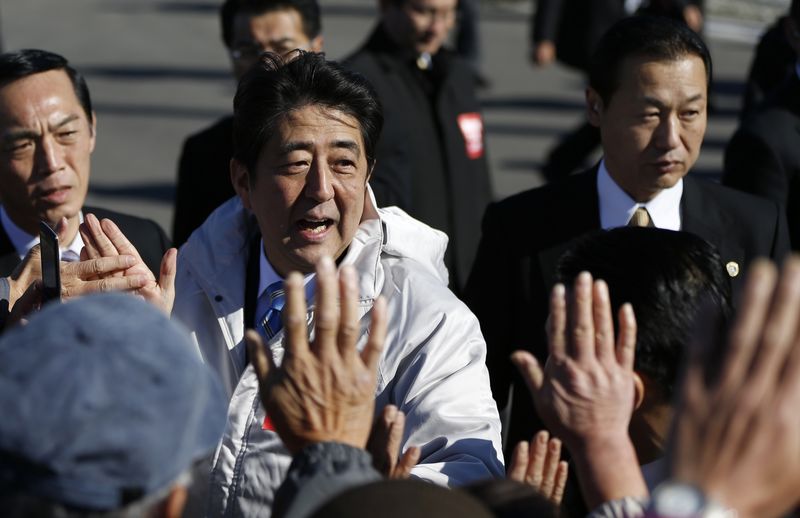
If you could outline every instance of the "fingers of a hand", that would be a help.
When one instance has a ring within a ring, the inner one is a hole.
[[[507,472],[507,478],[519,482],[524,482],[527,469],[529,454],[529,445],[527,441],[520,441],[514,449],[512,456],[511,464]]]
[[[565,288],[563,284],[556,284],[551,291],[550,304],[550,313],[547,322],[547,330],[549,346],[549,352],[551,356],[557,359],[563,359],[566,355],[566,343],[567,345],[566,330],[567,320]]]
[[[253,366],[263,393],[270,373],[278,370],[275,366],[274,361],[271,355],[266,353],[265,346],[261,337],[258,332],[251,329],[246,331],[245,336],[245,340],[247,345],[248,355]]]
[[[357,281],[356,273],[352,266],[348,265],[342,267],[339,274],[340,317],[339,322],[338,340],[337,338],[339,352],[345,361],[349,361],[357,356],[356,344],[359,328],[359,315]]]
[[[554,505],[559,506],[563,498],[568,476],[569,469],[567,461],[560,461],[558,464],[553,489],[550,498],[550,500]]]
[[[421,454],[421,449],[416,446],[410,446],[404,453],[393,471],[392,478],[395,479],[406,479],[410,477],[412,468],[419,462]]]
[[[592,276],[587,272],[581,272],[575,280],[571,296],[568,296],[567,334],[568,340],[568,354],[580,363],[591,362],[595,357],[595,343],[593,316],[592,285]]]
[[[389,426],[388,432],[387,450],[390,456],[390,458],[395,459],[399,456],[400,449],[403,439],[405,427],[405,414],[399,410],[394,411],[394,417]]]
[[[126,255],[115,255],[108,257],[103,257],[76,262],[61,262],[61,269],[62,277],[67,276],[71,276],[86,280],[109,275],[118,272],[123,272],[127,269],[136,264],[136,260],[132,256]]]
[[[287,357],[307,355],[309,351],[306,322],[307,309],[303,276],[296,272],[291,272],[285,280],[284,285],[286,301],[282,313],[287,344],[286,353]]]
[[[541,491],[543,480],[545,464],[548,456],[548,447],[549,433],[543,430],[537,433],[530,443],[528,464],[525,477],[525,482],[537,489]]]
[[[380,295],[376,300],[370,313],[371,319],[368,338],[365,346],[361,354],[362,360],[370,372],[375,372],[382,354],[386,338],[388,319],[386,300]]]
[[[338,296],[338,283],[335,264],[329,256],[323,256],[318,262],[316,270],[315,334],[315,338],[311,346],[314,352],[322,357],[331,358],[336,357],[336,340],[338,332],[339,317]]]
[[[87,281],[74,280],[68,282],[62,276],[62,298],[67,299],[85,295],[92,293],[107,292],[131,292],[144,289],[151,280],[143,275],[132,275],[121,277],[109,277]]]
[[[120,254],[125,254],[134,256],[138,261],[142,261],[141,257],[138,251],[122,232],[116,224],[111,219],[103,219],[100,223],[102,229],[104,233],[111,242],[118,252]]]
[[[608,286],[603,280],[596,280],[593,285],[593,303],[592,307],[594,324],[595,336],[596,355],[599,361],[608,364],[616,361],[614,334],[614,327],[611,309],[611,303]]]
[[[36,280],[28,286],[24,292],[15,302],[8,318],[8,324],[18,323],[33,312],[40,308],[41,304],[42,288],[42,281]]]
[[[178,253],[176,248],[170,248],[165,253],[161,261],[158,283],[161,290],[167,314],[170,314],[174,303],[175,295],[175,281],[177,273],[177,257]]]
[[[628,371],[632,371],[634,366],[637,332],[637,326],[633,308],[630,303],[625,303],[620,308],[618,314],[619,330],[619,334],[617,338],[616,353],[617,361],[622,368]]]
[[[544,372],[536,359],[533,355],[526,351],[516,351],[512,354],[511,359],[520,372],[534,398],[536,398],[538,393],[542,386],[544,379]]]
[[[757,260],[752,263],[749,270],[739,308],[734,324],[729,335],[721,378],[722,385],[728,387],[740,386],[744,375],[750,368],[750,364],[763,328],[777,276],[777,271],[771,262],[764,260]],[[696,357],[692,360],[699,362],[705,359],[701,357]]]
[[[542,483],[541,490],[544,495],[548,497],[552,495],[555,486],[557,473],[560,460],[561,450],[561,440],[554,438],[547,443],[547,454],[542,476]]]
[[[123,253],[112,242],[107,235],[99,220],[92,214],[87,214],[84,221],[88,227],[94,240],[94,245],[96,246],[100,256],[107,257]]]
[[[102,256],[95,242],[92,229],[89,227],[88,219],[95,216],[91,214],[87,214],[83,223],[79,224],[79,232],[84,244],[81,254],[83,260],[84,253],[87,259],[95,259]]]
[[[754,358],[753,368],[752,383],[765,383],[773,386],[779,378],[778,372],[785,364],[796,334],[800,312],[800,258],[790,258],[784,264],[778,284],[774,293],[759,347]]]

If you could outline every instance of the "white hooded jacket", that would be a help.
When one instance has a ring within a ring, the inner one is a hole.
[[[354,265],[359,276],[359,301],[362,313],[359,349],[365,343],[372,305],[379,295],[386,297],[389,317],[388,335],[378,372],[375,412],[392,403],[407,415],[403,450],[414,444],[423,448],[420,463],[412,470],[413,475],[442,485],[458,485],[483,479],[504,476],[499,419],[484,361],[486,350],[477,319],[447,287],[447,271],[442,261],[448,238],[396,208],[375,210],[373,199],[367,199],[365,215],[342,262]],[[257,226],[237,197],[217,209],[180,250],[173,316],[189,328],[202,358],[218,373],[229,396],[228,423],[214,460],[211,481],[209,516],[266,516],[292,459],[275,432],[263,428],[265,412],[258,398],[258,383],[252,367],[245,364],[244,321],[245,280],[250,243]],[[282,331],[267,344],[279,365],[283,355]]]

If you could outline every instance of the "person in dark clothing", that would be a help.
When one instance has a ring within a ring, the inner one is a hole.
[[[364,75],[374,86],[384,107],[385,126],[377,150],[377,162],[370,182],[379,206],[396,205],[427,224],[448,234],[450,239],[446,259],[450,275],[450,286],[457,293],[462,289],[477,247],[481,213],[492,198],[486,153],[483,121],[475,94],[474,75],[468,64],[442,46],[455,21],[457,0],[383,0],[378,25],[361,48],[345,60],[345,66]]]
[[[262,51],[269,51],[284,55],[298,48],[318,52],[322,50],[322,42],[319,6],[316,0],[226,0],[220,11],[222,35],[223,42],[230,53],[234,74],[237,80],[250,68]],[[201,225],[212,211],[235,194],[229,175],[229,163],[233,152],[232,135],[233,116],[224,117],[209,127],[188,137],[184,143],[179,162],[172,236],[176,246],[182,245],[193,231]]]

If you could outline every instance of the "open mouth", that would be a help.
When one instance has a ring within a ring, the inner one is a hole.
[[[324,234],[326,230],[330,228],[335,222],[331,219],[307,219],[305,218],[298,221],[297,225],[302,232],[307,235],[316,236]]]

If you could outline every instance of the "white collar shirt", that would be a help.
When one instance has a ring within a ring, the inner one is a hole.
[[[672,187],[663,190],[652,199],[645,203],[637,203],[611,178],[605,166],[605,162],[601,161],[598,169],[597,180],[597,188],[601,227],[606,230],[627,225],[633,214],[639,206],[646,208],[655,227],[676,231],[681,229],[681,222],[680,203],[683,191],[683,180],[681,179]]]
[[[29,234],[14,223],[5,210],[4,206],[0,206],[0,223],[8,236],[18,255],[21,260],[32,247],[39,243],[39,236]],[[60,247],[61,256],[61,260],[68,261],[80,261],[80,253],[84,245],[82,238],[79,232],[67,247]],[[83,223],[83,214],[79,211],[79,221]]]

